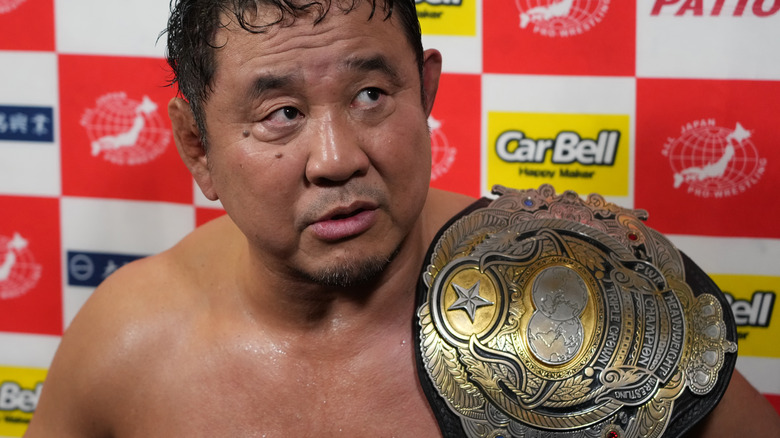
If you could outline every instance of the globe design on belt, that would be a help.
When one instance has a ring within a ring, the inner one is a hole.
[[[698,412],[688,409],[730,376],[736,345],[733,331],[725,324],[723,306],[716,295],[693,289],[686,281],[685,258],[662,236],[642,223],[645,211],[622,209],[593,194],[585,201],[572,191],[557,196],[550,185],[537,190],[517,191],[497,186],[498,199],[458,220],[444,232],[435,246],[423,277],[425,298],[419,308],[420,352],[425,373],[448,408],[458,416],[466,437],[582,436],[587,437],[658,437],[666,432],[675,412]]]

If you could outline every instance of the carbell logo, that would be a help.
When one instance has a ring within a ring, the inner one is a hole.
[[[415,0],[416,5],[426,4],[434,6],[461,6],[461,0]],[[432,18],[436,19],[441,18],[443,12],[441,11],[431,10],[431,11],[418,8],[417,13],[418,18]]]
[[[455,148],[451,147],[442,129],[442,122],[430,116],[428,121],[431,131],[431,144],[432,158],[431,181],[434,181],[446,174],[454,163],[457,152]]]
[[[17,141],[46,142],[53,143],[53,109],[49,107],[17,106],[0,106],[0,140]]]
[[[756,17],[767,17],[776,14],[780,9],[780,0],[712,0],[708,1],[698,0],[655,0],[651,13],[652,16],[665,15],[672,13],[676,16],[728,16],[739,17],[746,15],[746,11]]]
[[[609,8],[610,0],[515,0],[519,13],[519,28],[525,29],[532,25],[533,32],[547,37],[568,37],[582,34],[590,30],[602,21]]]
[[[734,316],[736,325],[740,327],[750,326],[751,327],[769,327],[776,296],[773,291],[755,291],[750,300],[739,299],[735,299],[734,296],[727,292],[725,294],[726,298],[730,305]]]
[[[36,409],[43,385],[42,383],[38,383],[34,389],[26,389],[16,382],[10,381],[5,381],[0,386],[0,411],[11,412],[16,410],[26,413],[33,413]],[[30,421],[25,419],[19,419],[20,422],[28,423]],[[5,417],[7,422],[9,417]]]
[[[8,13],[10,12],[26,1],[27,0],[0,0],[0,14]]]
[[[520,186],[535,186],[546,182],[583,193],[599,192],[607,196],[627,196],[630,155],[629,140],[630,119],[628,115],[612,114],[519,113],[490,111],[488,115],[488,142],[487,159],[488,187],[497,184],[512,184]]]
[[[758,182],[766,170],[767,160],[759,157],[758,151],[751,139],[751,132],[738,122],[733,129],[718,126],[713,118],[689,123],[682,127],[680,137],[668,139],[661,153],[668,158],[673,171],[673,185],[675,189],[685,188],[688,193],[704,198],[720,198],[738,195],[746,191]]]
[[[34,259],[32,254],[28,248],[28,241],[22,237],[19,233],[14,233],[12,238],[0,235],[0,300],[12,299],[24,295],[36,286],[41,276],[42,267]]]
[[[578,133],[569,131],[562,131],[553,139],[537,139],[527,138],[522,131],[506,131],[499,136],[496,143],[496,150],[498,157],[507,162],[544,163],[549,154],[553,164],[564,164],[577,163],[587,165],[605,165],[610,166],[614,164],[621,132],[614,130],[601,130],[596,139],[581,138]]]
[[[434,35],[476,36],[476,8],[477,0],[414,0],[417,6],[416,11],[421,27],[423,34]]]
[[[170,140],[170,130],[166,129],[158,112],[158,105],[145,95],[141,101],[129,99],[124,92],[108,93],[96,100],[97,108],[87,109],[81,120],[81,125],[85,127],[90,141],[91,152],[93,156],[101,155],[107,161],[120,165],[139,165],[153,160],[164,152]]]

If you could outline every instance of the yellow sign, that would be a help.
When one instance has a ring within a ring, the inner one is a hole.
[[[471,36],[476,36],[476,0],[415,0],[417,4],[417,15],[420,22],[423,34],[432,35]]]
[[[581,194],[598,193],[605,196],[627,196],[629,183],[629,116],[625,115],[489,112],[487,131],[487,189],[497,184],[513,187],[537,187],[543,183],[551,183],[559,193],[565,190],[574,190]]]
[[[753,356],[773,358],[780,358],[780,344],[776,343],[780,335],[780,323],[775,311],[778,306],[778,291],[780,291],[780,277],[740,275],[712,275],[713,280],[724,291],[730,303],[737,327],[740,356]]]
[[[0,436],[21,437],[25,432],[37,405],[47,371],[46,369],[23,368],[0,367]]]

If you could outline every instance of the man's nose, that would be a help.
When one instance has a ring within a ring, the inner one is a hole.
[[[360,133],[343,118],[326,117],[322,119],[316,128],[312,136],[309,155],[306,167],[306,178],[309,182],[319,185],[344,182],[352,177],[363,175],[367,172],[370,165],[370,161],[362,145]]]

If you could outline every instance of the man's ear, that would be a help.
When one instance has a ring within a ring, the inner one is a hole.
[[[425,107],[426,115],[430,117],[436,95],[440,78],[442,65],[442,57],[440,52],[434,49],[427,49],[423,55],[423,71],[422,78],[423,102]]]
[[[179,153],[204,195],[210,200],[217,200],[218,196],[213,186],[206,150],[201,140],[201,136],[189,104],[183,99],[177,97],[170,100],[168,107],[168,112],[172,124],[174,139]]]

